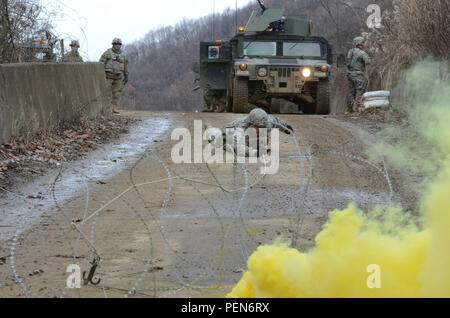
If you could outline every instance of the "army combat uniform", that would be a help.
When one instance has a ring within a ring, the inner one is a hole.
[[[278,118],[274,116],[269,115],[261,109],[254,109],[248,116],[244,118],[240,118],[224,126],[221,132],[225,133],[227,129],[237,129],[241,128],[245,131],[253,126],[263,127],[268,129],[268,130],[272,129],[277,128],[284,132],[288,134],[290,133],[288,129],[292,129],[292,127],[285,122]],[[255,114],[260,116],[259,118],[255,116]]]
[[[64,55],[63,62],[74,63],[83,63],[84,61],[83,59],[78,52],[70,51],[70,52]]]
[[[355,103],[360,102],[365,91],[366,85],[365,73],[366,65],[370,64],[371,60],[369,54],[360,48],[354,47],[349,51],[347,56],[348,64],[348,70],[347,75],[349,86],[349,90],[347,100],[347,108],[350,112],[355,110]],[[355,38],[355,44],[358,45],[364,42],[364,39],[360,38]]]
[[[46,51],[43,57],[43,62],[54,62],[52,63],[56,62],[56,53],[55,55],[51,49],[50,49]]]
[[[242,129],[244,132],[248,129],[254,127],[266,128],[268,131],[268,138],[270,134],[270,129],[279,129],[283,132],[287,134],[293,133],[293,129],[290,125],[278,118],[274,116],[269,115],[263,110],[258,108],[251,111],[247,117],[238,119],[228,124],[222,129],[223,143],[225,151],[229,150],[230,146],[231,145],[227,145],[227,136],[229,140],[230,133],[232,134],[238,129]],[[251,149],[246,145],[245,150],[246,157],[251,153]],[[270,144],[268,140],[267,145]],[[259,141],[258,144],[259,147]],[[258,153],[259,156],[259,150]]]
[[[113,112],[118,113],[118,105],[120,97],[121,92],[123,87],[123,79],[128,77],[128,61],[123,51],[121,50],[116,51],[113,49],[108,49],[102,56],[100,59],[100,63],[104,63],[105,67],[106,78],[108,89],[108,93],[112,104]]]

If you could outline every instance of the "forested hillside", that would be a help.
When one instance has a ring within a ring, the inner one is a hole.
[[[221,13],[212,14],[197,20],[184,20],[173,26],[163,26],[150,32],[141,40],[125,46],[130,62],[130,84],[124,91],[122,102],[125,108],[134,109],[163,110],[202,110],[201,91],[193,92],[195,75],[192,70],[192,64],[199,59],[199,42],[222,39],[234,35],[236,23],[234,10],[228,9]],[[400,30],[392,25],[392,20],[383,19],[383,28],[374,30],[368,29],[366,21],[371,13],[366,11],[367,6],[375,1],[371,0],[356,0],[352,1],[332,0],[266,0],[265,5],[269,8],[284,8],[288,14],[306,13],[314,23],[313,34],[324,37],[329,40],[334,47],[334,53],[346,53],[351,46],[354,37],[363,33],[370,39],[379,43],[370,43],[374,56],[387,63],[394,58],[382,49],[400,35]],[[420,24],[416,25],[417,32],[423,32],[422,38],[408,40],[418,46],[422,45],[418,41],[428,36],[427,32],[444,38],[449,36],[437,31],[445,29],[445,22],[441,21],[448,9],[448,1],[421,2],[416,0],[397,1],[393,0],[377,0],[376,3],[380,6],[383,13],[395,12],[394,6],[398,15],[404,19],[405,28],[409,17],[415,17],[419,24],[423,14],[426,19],[438,19],[435,26],[422,29]],[[252,11],[260,8],[255,1],[237,11],[238,25],[245,25]],[[334,75],[339,77],[334,85],[345,87],[346,79],[342,70]],[[374,78],[371,84],[381,86],[380,78],[383,74],[372,71]],[[447,44],[435,44],[445,51]],[[408,29],[401,29],[402,35],[408,34]],[[428,50],[425,42],[425,55]],[[334,87],[334,91],[343,91]]]

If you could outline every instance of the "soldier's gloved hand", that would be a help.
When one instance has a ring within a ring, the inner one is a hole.
[[[128,82],[128,75],[124,75],[123,82],[123,83],[125,86]]]
[[[286,126],[287,130],[286,128],[285,133],[289,135],[293,133],[294,131],[291,125],[288,125]]]

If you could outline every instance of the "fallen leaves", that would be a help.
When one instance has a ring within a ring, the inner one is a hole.
[[[58,162],[65,160],[70,161],[78,159],[86,156],[88,152],[99,147],[112,139],[119,138],[121,134],[128,132],[128,127],[140,120],[122,117],[105,118],[99,115],[96,119],[92,119],[80,118],[79,122],[60,126],[52,130],[43,128],[33,136],[27,135],[18,137],[6,143],[0,145],[0,180],[8,179],[7,173],[15,171],[31,175],[42,172],[36,168],[39,163],[23,161],[7,164],[1,164],[3,161],[23,158],[25,156],[38,157]]]
[[[39,195],[35,196],[34,195],[30,195],[26,197],[29,199],[43,199],[43,197]]]

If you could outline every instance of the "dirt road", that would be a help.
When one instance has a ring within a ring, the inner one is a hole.
[[[203,126],[220,127],[240,116],[233,114],[126,112],[126,116],[143,118],[147,126],[133,131],[116,144],[116,150],[107,147],[92,158],[49,171],[47,179],[37,180],[31,188],[16,189],[19,195],[0,200],[0,228],[3,232],[0,253],[0,297],[124,297],[213,297],[225,295],[242,276],[248,257],[259,245],[269,243],[280,237],[303,251],[314,246],[314,238],[327,220],[328,212],[355,202],[363,209],[386,204],[411,202],[410,198],[397,195],[396,188],[401,182],[397,174],[364,161],[364,150],[372,141],[358,138],[361,127],[334,117],[320,116],[280,115],[295,129],[298,149],[292,136],[281,135],[280,168],[277,174],[262,177],[259,171],[261,164],[173,164],[171,157],[172,147],[179,142],[170,140],[174,128],[186,127],[193,133],[194,120],[202,120]],[[83,271],[90,271],[93,247],[102,259],[94,280],[101,276],[100,285],[81,285],[80,289],[67,288],[68,266],[74,263]],[[103,155],[103,165],[94,166]],[[32,191],[37,192],[33,199],[28,198]],[[76,224],[78,231],[70,223]]]

